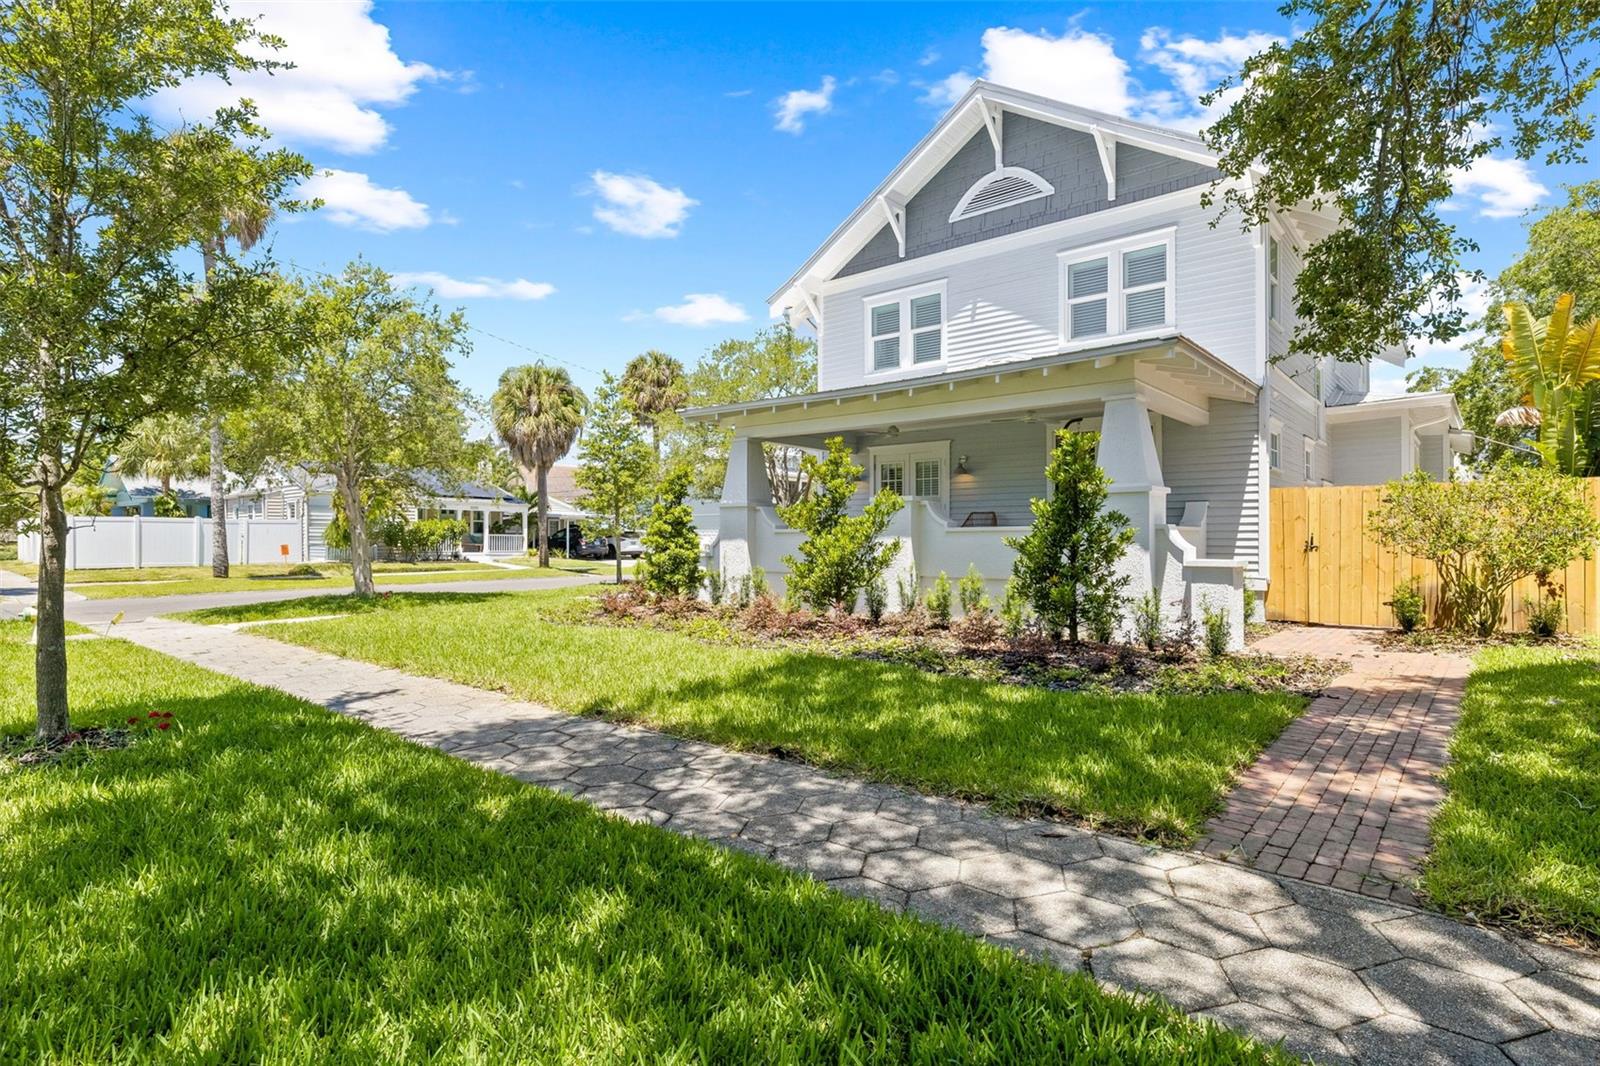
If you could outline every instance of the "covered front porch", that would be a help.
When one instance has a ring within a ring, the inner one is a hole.
[[[456,497],[437,497],[426,500],[417,510],[417,518],[453,518],[462,520],[468,528],[459,549],[464,556],[502,557],[523,555],[527,552],[529,541],[529,505],[507,494],[498,498]]]
[[[1024,533],[1032,521],[1030,502],[1049,491],[1044,469],[1055,434],[1062,429],[1101,432],[1100,463],[1112,480],[1110,506],[1128,516],[1137,539],[1123,561],[1134,597],[1159,588],[1170,619],[1186,615],[1208,600],[1236,614],[1234,633],[1243,636],[1242,589],[1255,560],[1253,502],[1263,474],[1254,386],[1183,337],[1009,364],[977,371],[690,413],[732,428],[735,434],[722,496],[714,563],[727,583],[760,566],[776,590],[782,590],[786,564],[803,537],[778,519],[763,450],[769,446],[816,449],[832,436],[843,437],[864,471],[855,500],[860,507],[880,488],[893,489],[907,502],[884,535],[903,544],[887,582],[892,609],[913,569],[924,589],[943,571],[954,580],[975,564],[995,599],[1001,595],[1015,556],[1004,540]]]

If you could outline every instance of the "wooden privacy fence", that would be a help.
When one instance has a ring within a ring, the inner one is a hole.
[[[1367,531],[1367,518],[1381,503],[1382,486],[1288,487],[1270,489],[1270,582],[1267,600],[1268,619],[1332,625],[1388,627],[1395,623],[1388,603],[1397,587],[1413,577],[1420,578],[1430,620],[1437,617],[1440,589],[1436,569],[1430,561],[1387,550]],[[1552,580],[1564,587],[1567,631],[1580,634],[1600,632],[1600,558],[1577,559]],[[1503,627],[1513,631],[1526,629],[1525,602],[1537,596],[1535,580],[1529,577],[1515,585],[1503,616]],[[1585,487],[1592,510],[1600,517],[1600,479],[1587,479]]]

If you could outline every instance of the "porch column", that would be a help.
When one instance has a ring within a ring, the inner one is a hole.
[[[746,436],[736,436],[731,442],[720,505],[719,534],[717,545],[717,565],[726,588],[747,576],[755,565],[757,508],[771,505],[772,499],[760,441]]]
[[[523,554],[525,554],[529,543],[529,534],[528,511],[525,506],[521,513],[522,541]]]
[[[1106,507],[1126,515],[1136,536],[1119,563],[1118,570],[1131,578],[1125,592],[1130,599],[1143,598],[1162,581],[1159,536],[1166,523],[1166,501],[1169,490],[1164,484],[1151,427],[1149,410],[1145,402],[1133,396],[1108,398],[1105,402],[1097,461],[1111,480]]]

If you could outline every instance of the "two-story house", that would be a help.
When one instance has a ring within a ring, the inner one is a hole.
[[[1159,588],[1173,617],[1210,601],[1233,612],[1241,635],[1243,586],[1264,590],[1269,567],[1268,490],[1273,485],[1380,482],[1419,466],[1444,474],[1456,407],[1446,393],[1369,401],[1367,367],[1283,355],[1294,330],[1294,287],[1300,252],[1338,223],[1311,209],[1280,212],[1268,226],[1247,230],[1200,201],[1221,175],[1200,138],[979,81],[772,297],[773,312],[810,325],[818,337],[818,391],[802,396],[694,410],[687,416],[732,428],[734,437],[722,499],[715,563],[730,580],[760,565],[781,589],[785,557],[801,540],[776,517],[760,454],[764,442],[814,447],[842,435],[866,470],[858,499],[887,486],[908,502],[886,534],[902,542],[889,590],[912,564],[923,581],[976,564],[997,594],[1011,571],[1013,553],[1003,542],[1028,527],[1031,500],[1046,493],[1045,460],[1055,433],[1064,427],[1100,431],[1099,457],[1112,482],[1110,504],[1131,519],[1137,541],[1123,561],[1135,595]]]

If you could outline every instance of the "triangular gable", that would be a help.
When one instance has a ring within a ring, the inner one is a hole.
[[[1015,228],[1016,219],[1052,209],[1066,218],[1092,210],[1083,191],[1085,170],[1102,174],[1097,195],[1103,202],[1136,200],[1151,185],[1196,184],[1214,178],[1216,158],[1197,137],[978,81],[770,300],[774,313],[797,307],[814,312],[815,290],[822,280],[916,254],[917,240],[937,230],[931,222],[942,209],[942,235],[964,243],[983,238],[983,228],[995,224]],[[1016,200],[989,216],[951,220],[955,207],[979,179],[1008,164],[1027,170],[1027,180],[1056,189],[1073,189],[1073,197],[1050,196]],[[1031,168],[1018,163],[1017,145],[1044,129],[1056,141]]]

